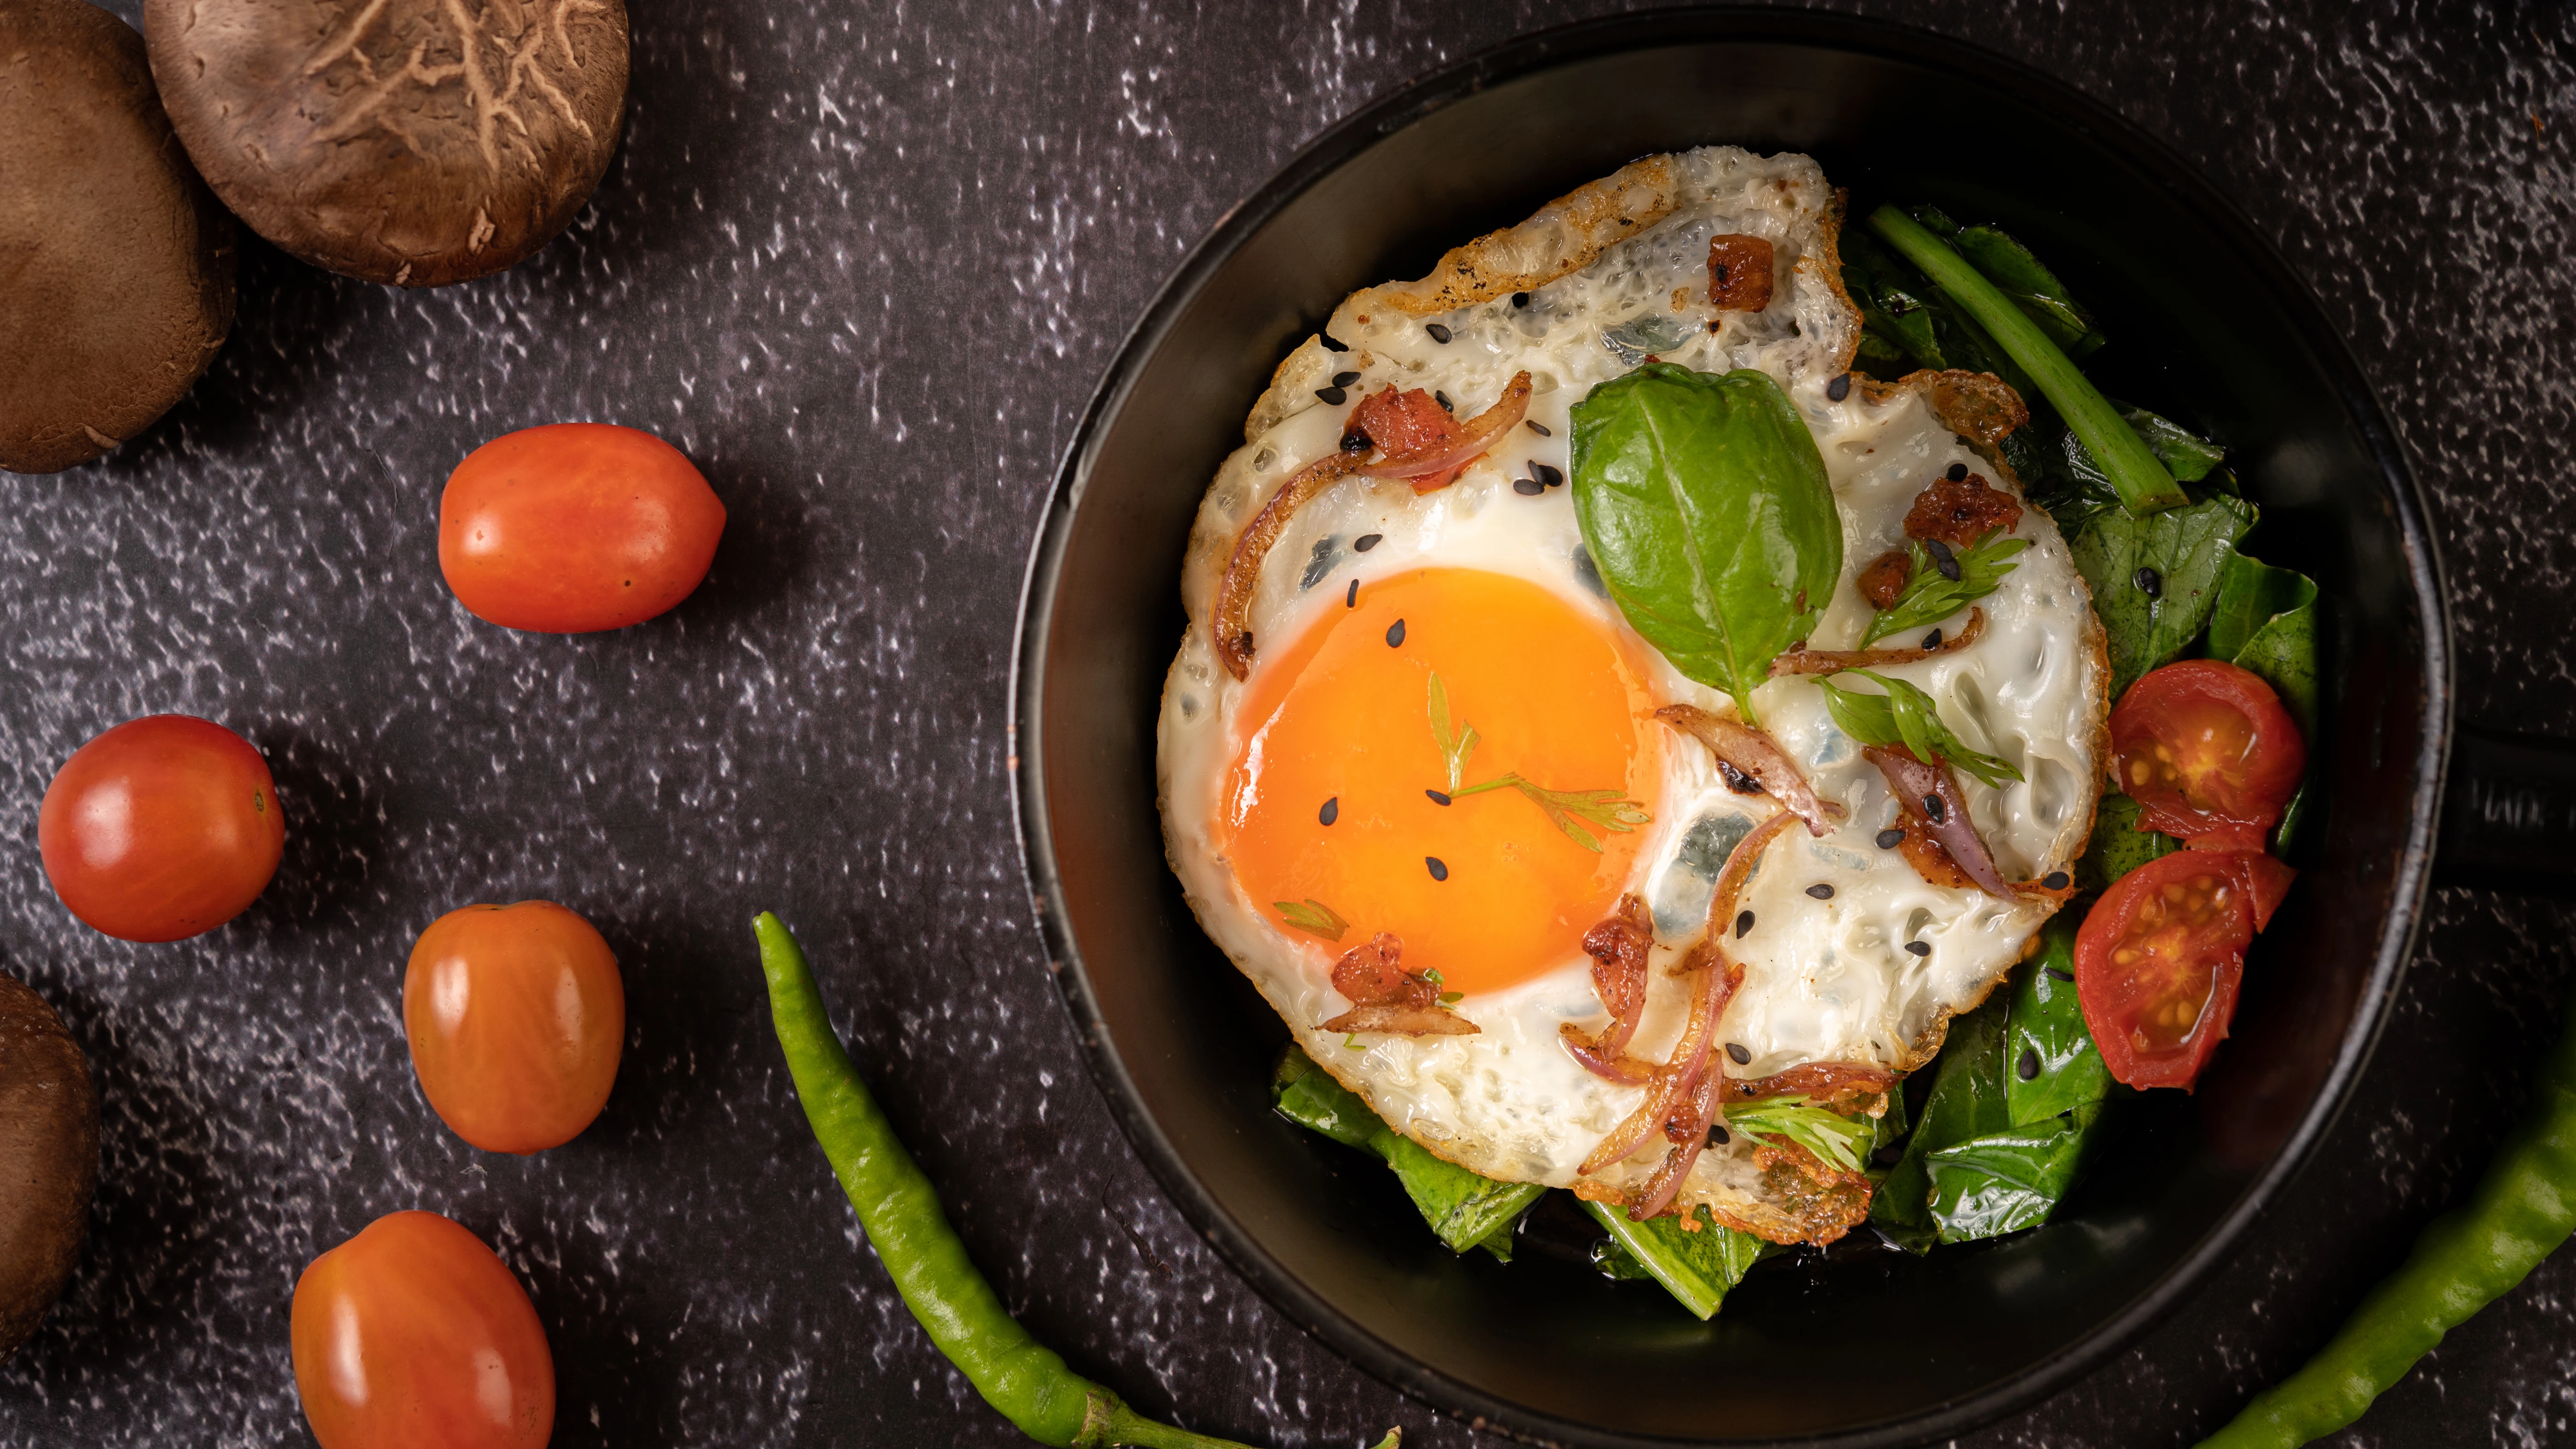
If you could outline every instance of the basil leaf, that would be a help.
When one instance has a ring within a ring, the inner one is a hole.
[[[1512,1231],[1520,1216],[1547,1190],[1542,1184],[1497,1182],[1443,1160],[1393,1131],[1360,1098],[1343,1087],[1293,1043],[1283,1053],[1273,1078],[1274,1101],[1282,1116],[1347,1146],[1375,1152],[1387,1162],[1427,1223],[1451,1250],[1462,1253],[1481,1245],[1505,1262],[1511,1257]]]
[[[1961,577],[1951,581],[1932,565],[1920,541],[1907,540],[1913,568],[1905,588],[1887,609],[1875,612],[1860,645],[1865,649],[1888,636],[1926,628],[1954,615],[1990,593],[2018,566],[2006,561],[2029,546],[2027,540],[2005,536],[1998,529],[1970,549],[1953,552]]]
[[[2078,927],[2077,913],[2061,911],[2043,927],[2038,955],[2016,968],[2005,1049],[2012,1070],[2006,1079],[2007,1116],[2015,1128],[2028,1128],[2076,1108],[2101,1101],[2109,1094],[2112,1079],[2082,1015],[2073,978],[2073,949]],[[2025,1066],[2035,1069],[2029,1078],[2022,1076]]]
[[[2209,656],[2238,664],[2263,678],[2283,700],[2307,741],[2316,739],[2317,677],[2317,585],[2296,571],[2271,567],[2238,553],[2228,561],[2209,627]]]
[[[2066,287],[2026,246],[1998,228],[1980,225],[1963,228],[1948,238],[1952,246],[2024,312],[2072,359],[2082,359],[2107,342],[2089,311],[2074,299]]]
[[[1840,578],[1843,531],[1820,453],[1804,422],[1773,378],[1751,369],[1713,376],[1670,364],[1652,364],[1598,386],[1572,409],[1572,489],[1585,544],[1612,597],[1632,626],[1692,680],[1727,691],[1748,722],[1758,723],[1751,697],[1780,651],[1808,637]]]
[[[2252,503],[2216,495],[2193,505],[2140,517],[2119,509],[2103,513],[2073,539],[2071,549],[2076,566],[2092,590],[2094,606],[2106,630],[2115,699],[2143,674],[2178,657],[2206,626],[2217,602],[2219,580],[2238,542],[2260,517]],[[2158,591],[2152,596],[2139,587],[2139,569],[2153,569]]]
[[[1701,1320],[1709,1319],[1752,1264],[1769,1251],[1769,1245],[1756,1236],[1714,1223],[1703,1204],[1695,1209],[1700,1224],[1696,1231],[1686,1230],[1677,1216],[1663,1216],[1641,1223],[1630,1221],[1624,1212],[1587,1199],[1582,1206],[1606,1230],[1627,1259],[1663,1285],[1688,1311]],[[1614,1266],[1612,1276],[1628,1276]]]
[[[2098,803],[2088,848],[2073,871],[2079,888],[2090,893],[2104,890],[2134,869],[2181,847],[2178,839],[2138,827],[2140,808],[2134,799],[2121,794],[2105,794]]]
[[[1938,1240],[1949,1244],[1996,1236],[2043,1223],[2069,1188],[2090,1144],[2101,1107],[2096,1102],[2040,1124],[1989,1134],[1928,1154],[1929,1214],[1938,1226]]]

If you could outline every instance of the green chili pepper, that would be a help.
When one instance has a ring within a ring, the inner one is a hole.
[[[755,923],[778,1038],[809,1121],[878,1256],[917,1320],[948,1359],[965,1373],[986,1401],[1036,1441],[1069,1449],[1119,1445],[1153,1449],[1247,1449],[1239,1444],[1174,1428],[1137,1415],[1111,1390],[1077,1375],[1011,1317],[946,1220],[934,1190],[867,1089],[834,1031],[800,946],[774,914],[762,913]]]
[[[2257,1397],[2242,1413],[2201,1445],[2201,1449],[2287,1449],[2333,1433],[2359,1418],[2376,1396],[2401,1378],[2454,1327],[2512,1288],[2576,1230],[2576,1017],[2534,1078],[2531,1105],[2465,1203],[2428,1224],[2407,1261],[2372,1291],[2333,1340],[2295,1375]]]

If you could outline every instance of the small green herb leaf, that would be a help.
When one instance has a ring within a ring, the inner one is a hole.
[[[1804,421],[1772,377],[1750,368],[1715,376],[1668,364],[1651,364],[1598,386],[1573,408],[1571,487],[1585,545],[1625,618],[1688,678],[1727,692],[1748,721],[1759,723],[1751,697],[1778,653],[1809,635],[1833,592],[1842,563],[1842,526],[1820,453]]]
[[[1944,760],[1990,786],[1999,788],[2004,780],[2022,780],[2020,771],[2008,762],[1966,747],[1943,723],[1929,694],[1906,681],[1886,677],[1869,670],[1846,671],[1877,681],[1887,692],[1883,695],[1865,695],[1820,679],[1829,713],[1843,733],[1865,745],[1884,747],[1902,745],[1923,761]]]
[[[1319,901],[1309,898],[1301,902],[1278,901],[1273,903],[1288,926],[1337,942],[1348,932],[1350,922]]]
[[[1599,840],[1575,822],[1579,819],[1611,833],[1627,833],[1653,819],[1638,800],[1624,797],[1615,789],[1556,791],[1539,786],[1513,771],[1497,778],[1451,791],[1453,800],[1501,788],[1515,788],[1541,807],[1551,822],[1577,844],[1598,854],[1602,848]]]
[[[1478,732],[1471,726],[1453,732],[1452,718],[1444,680],[1435,672],[1430,675],[1428,690],[1428,710],[1433,737],[1444,758],[1448,790],[1453,796],[1458,791],[1466,762],[1479,742]]]
[[[1723,1120],[1733,1129],[1755,1135],[1786,1138],[1806,1148],[1820,1158],[1846,1171],[1859,1171],[1876,1126],[1869,1119],[1853,1119],[1789,1098],[1773,1098],[1727,1107]]]
[[[1924,629],[1951,616],[1994,591],[2003,579],[2019,566],[2006,561],[2029,546],[2027,540],[2006,536],[1998,530],[1990,533],[1970,549],[1954,552],[1961,578],[1953,582],[1932,566],[1921,541],[1908,540],[1907,548],[1913,566],[1906,587],[1888,608],[1875,613],[1861,643],[1864,649],[1889,636]]]

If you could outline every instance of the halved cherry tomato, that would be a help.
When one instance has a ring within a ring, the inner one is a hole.
[[[2191,1087],[2229,1027],[2237,1000],[2245,951],[2281,901],[2296,872],[2260,851],[2186,849],[2149,861],[2115,882],[2088,914],[2078,932],[2074,954],[2079,1006],[2113,1077],[2133,1087]]]
[[[473,905],[442,916],[422,933],[409,959],[403,991],[404,1020],[416,1075],[433,1109],[457,1135],[483,1150],[527,1154],[559,1145],[582,1132],[605,1105],[620,1062],[624,1027],[622,983],[613,953],[595,928],[573,911],[543,900],[507,906]]]
[[[2306,750],[2293,720],[2272,689],[2258,676],[2238,666],[2214,660],[2189,660],[2165,666],[2142,677],[2121,699],[2108,720],[2120,788],[2140,804],[2140,827],[2176,836],[2197,845],[2258,850],[2302,778]]]
[[[495,439],[469,455],[449,478],[440,503],[439,558],[444,576],[461,605],[487,621],[517,630],[568,633],[623,628],[670,610],[696,588],[709,569],[727,513],[698,470],[674,447],[647,432],[604,424],[561,424],[530,428]]]
[[[384,1216],[310,1264],[296,1284],[290,1315],[291,1353],[298,1396],[320,1449],[543,1449],[553,1428],[555,1385],[546,1334],[523,1288],[504,1264],[471,1232],[439,1214],[413,1210]]]
[[[139,942],[164,942],[194,936],[227,922],[247,907],[267,885],[281,858],[285,830],[271,775],[258,751],[231,730],[202,719],[176,714],[144,717],[109,729],[73,753],[56,774],[40,806],[38,832],[41,859],[54,890],[76,917],[107,935]]]

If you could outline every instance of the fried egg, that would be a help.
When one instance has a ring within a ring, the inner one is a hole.
[[[1892,387],[1846,379],[1860,327],[1833,250],[1841,203],[1811,159],[1717,147],[1641,160],[1447,256],[1428,278],[1358,291],[1283,362],[1201,504],[1181,583],[1191,622],[1169,671],[1158,720],[1158,783],[1169,858],[1203,927],[1325,1069],[1426,1150],[1487,1176],[1618,1196],[1652,1172],[1666,1145],[1658,1132],[1627,1161],[1577,1170],[1647,1090],[1592,1074],[1567,1052],[1560,1028],[1604,1023],[1582,937],[1633,894],[1649,908],[1655,941],[1634,1055],[1662,1062],[1683,1032],[1688,990],[1670,967],[1708,931],[1712,890],[1729,853],[1781,805],[1731,785],[1707,749],[1652,718],[1666,704],[1732,712],[1727,696],[1682,676],[1623,620],[1586,552],[1569,493],[1569,409],[1593,387],[1654,358],[1708,372],[1757,367],[1779,381],[1816,438],[1844,527],[1844,571],[1810,647],[1856,649],[1872,614],[1856,575],[1892,547],[1918,492],[1957,464],[2020,492],[1931,374]],[[1750,1080],[1815,1062],[1913,1070],[2018,961],[2057,901],[1933,883],[1880,840],[1901,814],[1887,783],[1831,718],[1814,678],[1787,675],[1754,691],[1762,725],[1844,818],[1828,835],[1776,832],[1723,928],[1745,975],[1717,1024],[1725,1073]],[[1926,689],[1958,739],[2019,769],[2000,789],[1961,777],[1970,817],[2004,875],[2025,881],[2070,868],[2086,841],[2100,780],[2108,673],[2088,593],[2050,519],[2026,505],[2013,532],[2025,542],[1969,645],[1879,671]],[[1300,507],[1263,558],[1244,618],[1255,654],[1238,680],[1213,648],[1213,599],[1239,535],[1285,481],[1339,449],[1354,406],[1388,387],[1428,391],[1461,420],[1482,412],[1524,371],[1531,377],[1527,417],[1447,486],[1419,494],[1403,480],[1341,479]],[[1851,1194],[1825,1194],[1740,1133],[1698,1157],[1678,1198],[1774,1241],[1828,1241],[1858,1217]],[[1353,1003],[1333,986],[1334,962],[1381,933],[1401,941],[1403,970],[1431,974],[1472,1035],[1327,1030]],[[1717,311],[1709,301],[1712,236],[1768,239],[1776,284],[1760,311]]]

